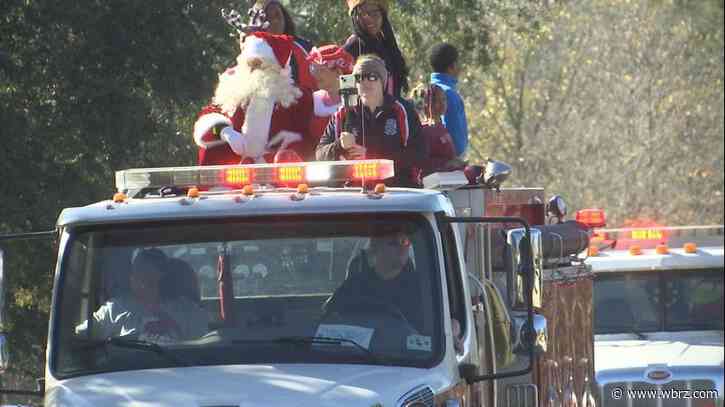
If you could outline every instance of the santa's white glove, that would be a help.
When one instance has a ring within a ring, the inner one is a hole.
[[[303,136],[299,133],[287,131],[280,131],[273,137],[270,140],[267,144],[267,148],[270,149],[274,147],[275,145],[280,144],[277,149],[280,150],[286,149],[290,144],[301,141]]]
[[[247,141],[245,137],[239,132],[235,130],[230,126],[223,128],[220,134],[221,139],[227,142],[234,153],[245,158],[247,150]]]

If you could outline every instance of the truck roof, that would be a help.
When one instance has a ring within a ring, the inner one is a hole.
[[[718,247],[698,247],[696,253],[688,253],[683,249],[670,249],[668,254],[657,254],[655,250],[644,249],[640,255],[631,254],[628,250],[604,250],[599,252],[597,256],[588,257],[587,263],[591,265],[594,273],[633,271],[685,270],[724,268],[723,246]]]
[[[309,193],[301,194],[292,189],[258,190],[253,197],[245,196],[238,191],[232,191],[202,194],[200,198],[188,198],[184,196],[135,199],[128,199],[118,203],[111,200],[103,201],[82,207],[63,209],[57,222],[58,226],[120,223],[190,219],[204,219],[234,217],[247,217],[275,215],[330,214],[385,212],[417,212],[428,213],[440,211],[453,212],[450,202],[440,191],[422,189],[388,188],[382,194],[362,193],[360,188],[321,188],[309,188]]]

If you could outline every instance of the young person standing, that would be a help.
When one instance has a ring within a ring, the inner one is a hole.
[[[431,83],[443,89],[445,93],[447,101],[447,109],[443,118],[443,123],[452,137],[454,143],[456,154],[459,158],[463,158],[468,146],[468,132],[465,108],[461,97],[457,90],[457,85],[461,70],[458,50],[452,45],[445,43],[441,43],[434,46],[431,51],[430,58],[430,63],[433,70],[431,77]]]

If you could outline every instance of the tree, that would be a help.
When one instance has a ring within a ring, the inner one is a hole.
[[[722,30],[722,11],[705,33],[695,22],[697,15],[682,14],[673,2],[601,0],[597,1],[564,3],[547,11],[537,32],[523,34],[515,26],[498,17],[494,19],[497,59],[489,77],[482,73],[490,103],[482,112],[470,111],[474,130],[474,156],[490,155],[513,162],[516,170],[515,182],[527,185],[544,185],[550,190],[561,192],[572,199],[575,207],[604,206],[616,226],[631,217],[647,217],[671,224],[722,222],[723,96],[719,89],[723,81]]]
[[[234,54],[235,41],[229,41],[229,30],[219,15],[219,9],[227,4],[220,1],[192,1],[170,0],[155,1],[65,2],[11,0],[2,3],[0,31],[0,128],[2,144],[0,151],[0,193],[5,197],[0,204],[0,233],[52,229],[60,210],[65,207],[82,205],[110,197],[113,192],[114,170],[132,167],[194,164],[195,149],[189,131],[195,114],[211,93],[217,76]],[[6,330],[12,334],[14,370],[3,376],[5,384],[32,389],[43,365],[54,257],[52,244],[36,242],[6,245],[9,305]]]

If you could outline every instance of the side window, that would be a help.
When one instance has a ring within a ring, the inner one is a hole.
[[[461,335],[466,332],[467,326],[466,327],[465,300],[461,276],[461,269],[458,256],[456,251],[455,238],[452,225],[447,224],[442,233],[442,238],[444,249],[444,258],[446,269],[446,279],[451,312],[451,317],[459,321],[461,331]]]

